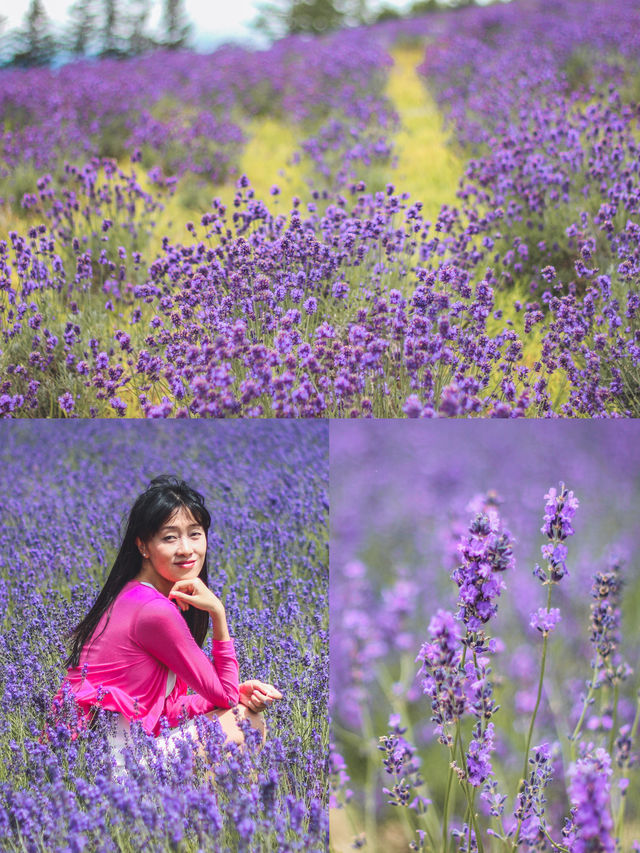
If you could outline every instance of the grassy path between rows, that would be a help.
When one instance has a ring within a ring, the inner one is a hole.
[[[397,166],[375,167],[361,176],[372,185],[394,184],[397,190],[410,192],[412,200],[422,200],[424,216],[435,220],[443,204],[454,204],[457,186],[464,164],[449,145],[441,113],[416,71],[424,55],[423,46],[401,46],[390,51],[395,62],[390,71],[386,92],[399,114],[400,129],[393,139]],[[307,162],[291,163],[296,152],[298,131],[293,125],[265,116],[250,122],[244,127],[248,140],[241,157],[239,171],[248,176],[257,198],[266,202],[272,210],[289,213],[294,195],[307,202],[310,196],[310,180]],[[168,230],[178,238],[185,238],[184,223],[190,219],[197,220],[213,197],[219,197],[227,205],[231,205],[236,189],[236,178],[223,184],[200,190],[192,205],[189,192],[178,191],[175,201],[168,206],[165,216]],[[275,184],[280,190],[280,196],[272,197],[270,191]]]
[[[387,87],[387,93],[395,106],[400,118],[400,129],[394,140],[397,159],[396,170],[389,170],[389,181],[395,184],[398,190],[410,192],[412,200],[420,200],[423,204],[423,215],[430,220],[435,220],[443,204],[455,205],[457,187],[464,165],[449,144],[442,117],[436,104],[416,70],[424,56],[424,47],[403,47],[391,51],[394,61]]]

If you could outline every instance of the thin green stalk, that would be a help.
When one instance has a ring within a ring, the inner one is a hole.
[[[529,753],[535,722],[541,699],[545,672],[548,641],[549,634],[545,632],[543,640],[543,647],[539,681],[536,702],[530,723],[527,737],[524,755],[524,765],[521,780],[518,786],[519,792],[527,779]],[[512,844],[512,849],[516,850],[522,823],[522,818],[520,818]],[[547,612],[549,610],[551,601],[551,582],[548,585],[547,608]]]
[[[473,806],[473,801],[469,789],[469,785],[465,778],[465,781],[461,783],[469,806],[471,819],[476,836],[477,844],[479,853],[484,853],[484,850],[475,813]],[[459,745],[462,767],[466,778],[468,774],[461,733],[460,732]],[[457,728],[460,729],[460,719],[455,720]]]
[[[475,813],[475,800],[477,789],[474,787],[472,792],[470,806],[472,816]],[[468,850],[471,850],[471,821],[468,826]],[[480,845],[479,835],[476,830],[476,832],[478,839],[478,845]]]
[[[446,853],[448,841],[448,825],[449,813],[448,808],[450,795],[454,773],[453,765],[455,761],[455,755],[459,742],[460,734],[459,719],[456,728],[453,750],[450,749],[450,757],[451,757],[448,776],[443,818],[443,853]],[[466,660],[467,646],[464,645],[460,666],[463,668]]]
[[[455,738],[453,748],[450,747],[450,762],[449,769],[443,814],[442,832],[443,848],[443,853],[446,853],[448,842],[449,801],[451,792],[454,773],[453,765],[455,760],[455,755],[458,745],[459,729],[456,728]]]
[[[595,692],[598,673],[601,660],[598,652],[596,659],[593,676],[591,680],[589,690],[585,698],[579,719],[571,736],[571,755],[572,761],[575,761],[577,756],[576,742],[584,721],[587,709]]]
[[[613,720],[609,742],[609,754],[613,757],[613,751],[617,726],[618,718],[619,688],[619,684],[616,680],[614,687],[613,716]]]
[[[472,807],[473,806],[469,805],[467,811],[469,815],[469,821],[467,826],[468,830],[467,847],[468,850],[471,850],[471,840],[472,824],[471,820],[472,812]]]
[[[376,810],[374,786],[374,781],[376,773],[376,769],[371,758],[371,744],[374,738],[372,723],[370,715],[366,709],[363,716],[365,739],[367,745],[366,756],[365,809],[364,820],[366,841],[368,846],[374,853],[377,849],[376,838]]]
[[[521,783],[526,781],[528,773],[528,763],[529,753],[535,722],[541,699],[546,663],[546,657],[549,634],[545,632],[543,640],[543,645],[541,665],[536,702],[530,723],[527,737]],[[547,606],[547,612],[550,608],[551,598],[551,583],[548,587]]]
[[[561,851],[561,853],[569,853],[569,849],[557,843],[550,835],[545,827],[543,830],[545,836],[549,841],[555,849]]]
[[[622,828],[624,819],[624,815],[626,803],[626,796],[621,796],[620,802],[614,825],[614,833],[617,838],[620,838]],[[637,697],[636,711],[630,734],[631,743],[633,744],[636,736],[640,719],[640,691]]]

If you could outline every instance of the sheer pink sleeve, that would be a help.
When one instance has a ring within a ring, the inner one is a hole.
[[[237,704],[239,697],[239,670],[232,640],[212,642],[213,664],[194,640],[176,605],[169,601],[157,598],[144,604],[138,613],[133,631],[133,639],[146,651],[166,666],[199,695],[184,697],[182,701],[192,713],[203,713],[217,707],[229,708]]]

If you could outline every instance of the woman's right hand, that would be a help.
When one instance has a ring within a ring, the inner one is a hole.
[[[200,578],[178,580],[168,594],[169,599],[173,599],[182,611],[186,611],[191,605],[198,609],[208,611],[212,616],[224,614],[225,610],[223,603],[204,583]]]
[[[175,582],[168,595],[169,599],[174,600],[181,610],[186,611],[190,605],[211,614],[214,640],[226,641],[230,639],[226,618],[225,608],[222,602],[204,583],[199,577],[192,579],[185,579]]]

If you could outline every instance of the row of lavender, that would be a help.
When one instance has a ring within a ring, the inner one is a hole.
[[[631,850],[633,839],[640,841],[638,726],[640,720],[637,609],[639,605],[637,502],[640,488],[637,428],[634,423],[522,423],[501,427],[461,422],[420,430],[417,424],[395,422],[362,427],[347,423],[331,425],[331,686],[336,794],[366,834],[367,849],[458,850]]]
[[[515,288],[515,312],[522,312],[521,332],[541,338],[533,390],[545,409],[552,407],[563,415],[638,414],[639,343],[640,201],[638,130],[639,77],[637,73],[639,12],[635,3],[578,3],[537,0],[483,10],[471,10],[429,47],[421,71],[432,86],[459,142],[473,152],[459,189],[460,208],[449,211],[446,239],[459,274],[488,278],[500,287]],[[566,375],[565,399],[555,403],[548,395],[549,380],[558,370]]]
[[[382,130],[393,123],[394,112],[380,91],[388,58],[378,42],[368,45],[341,32],[319,42],[300,36],[282,39],[265,51],[252,50],[229,44],[206,56],[187,52],[158,52],[125,61],[105,59],[70,63],[58,69],[5,70],[0,77],[0,184],[3,196],[19,205],[22,193],[35,190],[30,176],[47,172],[60,173],[65,163],[81,164],[95,156],[121,160],[132,156],[170,176],[191,173],[215,184],[238,172],[238,162],[246,137],[246,124],[252,118],[268,115],[299,127],[300,154],[305,150],[322,173],[328,173],[328,147],[339,145],[347,173],[349,160],[360,161],[387,154]]]
[[[327,559],[327,425],[223,424],[185,424],[62,422],[25,426],[5,424],[1,431],[0,598],[2,602],[0,653],[3,674],[0,701],[0,845],[3,850],[213,850],[325,850],[327,835],[327,690],[328,686]],[[43,737],[48,710],[64,673],[65,637],[89,609],[116,552],[120,524],[133,499],[153,476],[170,470],[203,491],[213,519],[209,542],[209,575],[212,588],[224,599],[243,678],[257,677],[278,685],[285,698],[267,714],[268,740],[263,750],[223,751],[215,726],[201,726],[204,751],[155,756],[151,744],[137,744],[145,758],[133,763],[125,777],[116,775],[105,740],[106,722],[69,740],[69,727],[58,723]]]
[[[374,157],[389,158],[394,114],[380,91],[388,58],[383,46],[406,34],[405,24],[343,33],[306,51],[292,77],[278,46],[253,58],[278,57],[260,83],[249,73],[246,87],[224,90],[241,103],[261,86],[296,98],[285,106],[295,116],[308,116],[322,100],[330,105],[321,130],[304,144],[314,161],[333,175],[312,197],[282,214],[274,203],[255,198],[244,175],[230,212],[217,200],[184,242],[164,239],[162,254],[153,261],[147,248],[163,195],[173,187],[158,171],[151,191],[143,191],[138,178],[102,160],[43,180],[24,200],[34,226],[27,237],[12,233],[2,252],[5,380],[0,388],[0,412],[6,415],[287,416],[492,416],[633,416],[638,414],[638,202],[637,113],[629,68],[638,52],[633,3],[622,2],[613,13],[600,1],[559,2],[519,3],[436,16],[419,25],[431,34],[424,69],[471,160],[459,188],[460,207],[444,206],[434,223],[424,220],[421,203],[388,185],[384,191],[354,179]],[[526,60],[535,35],[536,62]]]

